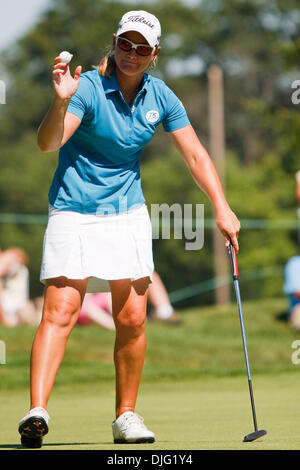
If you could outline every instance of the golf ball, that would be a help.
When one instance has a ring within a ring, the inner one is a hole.
[[[68,51],[64,51],[60,53],[59,56],[62,60],[62,61],[66,63],[70,63],[70,62],[72,59],[72,53],[71,55]]]

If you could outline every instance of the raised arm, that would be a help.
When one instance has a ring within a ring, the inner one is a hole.
[[[175,144],[179,150],[184,160],[187,165],[192,176],[196,183],[212,202],[216,217],[216,223],[219,229],[224,236],[228,243],[231,240],[237,253],[239,249],[238,242],[238,236],[240,229],[240,223],[236,216],[231,209],[225,197],[222,186],[214,165],[207,152],[199,140],[192,126],[189,125],[185,127],[170,133]]]
[[[73,78],[70,73],[69,65],[61,61],[61,57],[55,57],[52,75],[52,80],[54,91],[54,98],[51,105],[40,126],[39,126],[37,139],[40,149],[44,152],[50,152],[58,150],[73,134],[79,126],[81,121],[78,117],[71,113],[66,112],[71,98],[77,90],[79,84],[81,71],[81,66],[77,66]]]

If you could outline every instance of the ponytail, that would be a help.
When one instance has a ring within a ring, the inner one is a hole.
[[[114,55],[113,51],[111,51],[106,55],[104,56],[100,63],[96,68],[98,69],[98,73],[103,76],[108,77],[110,77],[115,70],[115,62]]]

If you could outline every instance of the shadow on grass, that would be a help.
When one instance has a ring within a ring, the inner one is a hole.
[[[51,450],[46,448],[62,446],[80,446],[89,445],[107,446],[105,450],[115,450],[126,449],[128,445],[134,446],[134,448],[138,449],[147,444],[143,443],[119,444],[117,445],[111,441],[107,442],[73,442],[51,443],[43,443],[42,447],[37,449],[31,448],[27,448],[19,444],[0,444],[0,450],[10,449],[19,450],[29,451],[42,450]],[[149,448],[145,449],[150,451],[152,447],[149,443]],[[163,443],[169,443],[169,441],[160,441]],[[68,449],[63,449],[66,451]]]
[[[102,445],[107,443],[93,442],[69,442],[67,443],[43,443],[42,448],[45,448],[53,446],[68,446],[87,445]],[[1,446],[0,444],[0,449],[10,449],[35,450],[32,448],[27,448],[23,446],[20,444],[2,444]],[[40,448],[38,449],[34,449],[37,450],[42,449]]]
[[[285,312],[282,312],[276,315],[275,320],[276,318],[276,321],[287,323],[289,318],[289,316],[288,311],[283,311]]]

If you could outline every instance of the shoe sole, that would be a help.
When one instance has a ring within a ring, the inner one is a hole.
[[[127,444],[150,443],[154,443],[155,441],[155,439],[151,437],[149,438],[139,438],[133,441],[129,441],[122,439],[114,439],[114,443],[117,444]]]
[[[20,425],[18,430],[21,436],[21,443],[24,447],[31,448],[39,448],[42,446],[42,442],[43,436],[48,433],[48,427],[46,421],[41,417],[30,417],[24,422]]]

